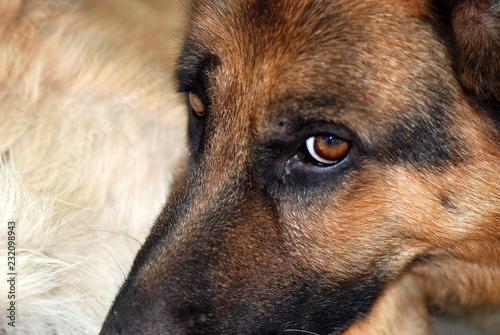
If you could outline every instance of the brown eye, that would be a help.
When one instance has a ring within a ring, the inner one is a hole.
[[[203,103],[199,97],[194,93],[193,92],[189,92],[188,95],[189,103],[194,112],[199,116],[203,116],[204,111],[204,107]]]
[[[350,147],[349,143],[332,136],[314,136],[306,139],[306,147],[309,153],[313,159],[322,164],[331,165],[335,164],[339,162],[348,154]]]

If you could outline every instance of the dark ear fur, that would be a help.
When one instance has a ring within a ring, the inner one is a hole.
[[[452,25],[455,36],[456,56],[458,74],[465,90],[476,97],[481,105],[491,108],[496,116],[500,116],[500,0],[450,0]]]

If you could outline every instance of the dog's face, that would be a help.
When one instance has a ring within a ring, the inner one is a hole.
[[[461,46],[453,7],[422,1],[241,0],[237,1],[196,0],[178,71],[181,90],[187,92],[190,109],[189,133],[191,152],[189,165],[137,257],[133,269],[119,295],[104,327],[111,333],[132,334],[276,334],[302,330],[322,334],[337,334],[368,312],[385,287],[424,256],[450,254],[456,259],[481,259],[481,252],[469,257],[468,248],[480,243],[498,248],[498,233],[491,229],[500,219],[497,181],[499,148],[493,115],[498,106],[497,91],[488,88],[499,73],[477,70],[478,81],[465,82],[461,77],[472,76],[456,56]]]

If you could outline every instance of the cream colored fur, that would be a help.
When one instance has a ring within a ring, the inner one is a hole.
[[[139,247],[166,198],[174,169],[185,149],[185,113],[181,97],[175,93],[172,71],[182,26],[179,1],[102,0],[88,1],[40,0],[0,0],[0,195],[0,311],[0,334],[96,334]],[[16,222],[17,271],[16,306],[16,328],[8,327],[6,316],[8,284],[5,279],[7,271],[7,224],[10,220]]]

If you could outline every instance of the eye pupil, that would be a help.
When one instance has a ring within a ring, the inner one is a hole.
[[[201,117],[204,113],[204,106],[202,101],[195,93],[191,92],[189,92],[188,95],[189,103],[195,114]]]
[[[312,158],[319,163],[328,165],[332,165],[340,161],[348,154],[350,147],[349,143],[333,136],[314,136],[307,139],[306,144],[307,149]]]

